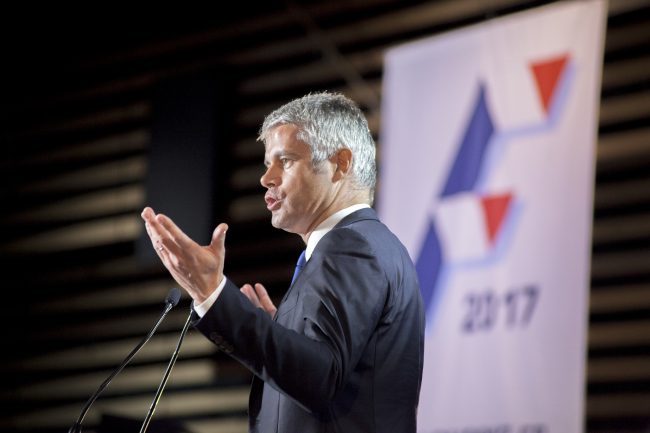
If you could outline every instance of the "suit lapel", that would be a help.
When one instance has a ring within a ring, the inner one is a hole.
[[[373,208],[363,208],[352,213],[344,218],[332,228],[335,229],[344,227],[363,220],[373,220],[378,221],[378,218]],[[293,288],[303,275],[307,273],[307,269],[303,269],[294,282],[288,289],[278,305],[278,309],[273,319],[275,322],[285,311],[280,312],[280,307],[284,306],[283,310],[285,310],[287,306],[285,304],[291,293]]]

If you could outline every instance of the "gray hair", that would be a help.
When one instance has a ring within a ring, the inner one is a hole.
[[[374,191],[376,180],[375,144],[369,129],[367,121],[363,113],[353,101],[341,94],[325,92],[309,94],[294,100],[282,106],[271,113],[266,117],[260,130],[258,140],[265,142],[270,130],[280,125],[287,124],[297,125],[299,131],[297,137],[309,145],[312,155],[312,162],[315,167],[332,156],[340,149],[346,148],[352,151],[352,168],[351,172],[356,185],[362,188],[368,188],[372,195]]]

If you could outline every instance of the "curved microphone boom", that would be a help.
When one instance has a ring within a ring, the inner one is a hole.
[[[155,395],[147,415],[141,427],[140,433],[145,433],[160,399],[163,391],[178,357],[182,343],[190,325],[192,316],[192,311],[190,311],[180,335],[176,348],[165,372],[162,380]]]
[[[165,307],[163,312],[156,324],[140,343],[132,350],[118,367],[99,387],[92,396],[88,399],[75,423],[70,428],[68,433],[77,433],[81,432],[82,423],[86,414],[94,402],[117,374],[119,374],[137,353],[151,338],[170,310],[177,305],[182,294],[178,288],[172,288],[165,299]]]

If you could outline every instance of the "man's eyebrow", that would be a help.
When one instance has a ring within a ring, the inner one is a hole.
[[[270,163],[270,159],[278,159],[284,157],[288,157],[296,159],[300,157],[298,153],[286,151],[287,150],[279,150],[272,153],[274,154],[269,155],[265,155],[264,162],[264,164],[268,166]]]

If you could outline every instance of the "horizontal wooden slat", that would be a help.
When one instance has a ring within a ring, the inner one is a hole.
[[[87,188],[109,184],[118,184],[131,181],[143,180],[146,172],[147,164],[147,159],[143,156],[132,157],[80,169],[72,172],[68,172],[48,178],[36,180],[18,189],[24,193],[49,192],[78,187],[82,185]]]
[[[17,136],[10,136],[9,139],[24,139],[51,134],[66,132],[80,129],[93,128],[119,123],[136,119],[148,118],[151,114],[151,106],[149,101],[138,101],[122,107],[113,108],[94,113],[79,116],[69,119],[64,119],[56,121],[48,121],[42,124],[34,125]]]
[[[91,314],[78,323],[62,324],[55,327],[44,327],[36,329],[31,336],[37,341],[52,341],[53,339],[61,344],[72,342],[85,338],[102,339],[116,339],[126,335],[145,335],[156,323],[163,310],[163,303],[161,302],[160,311],[125,315],[115,315],[106,318],[102,317],[97,318]],[[178,329],[180,332],[189,312],[184,309],[176,308],[169,312],[160,327],[160,331]]]
[[[160,401],[156,411],[157,416],[164,417],[183,417],[198,413],[216,413],[235,410],[240,411],[247,407],[248,399],[248,386],[220,391],[213,390],[207,391],[194,391],[190,393],[173,393],[167,392]],[[19,416],[0,419],[0,429],[20,428],[22,429],[44,427],[50,425],[71,425],[81,409],[81,405],[66,405],[32,413],[23,414]],[[151,403],[152,396],[118,398],[98,400],[91,411],[87,414],[84,423],[90,425],[99,424],[101,413],[118,414],[136,419],[144,419]]]
[[[135,240],[143,230],[143,224],[138,214],[122,216],[107,218],[101,220],[82,223],[42,233],[0,245],[0,253],[44,253],[84,248]]]
[[[639,356],[639,357],[616,359],[602,359],[589,361],[587,370],[588,382],[605,382],[616,381],[645,380],[650,381],[650,357],[646,356]]]
[[[650,213],[642,213],[633,215],[616,217],[598,220],[594,223],[592,240],[594,244],[599,244],[609,242],[631,240],[645,237],[650,239]]]
[[[590,297],[590,311],[593,313],[600,313],[625,310],[631,310],[641,308],[650,308],[650,284],[632,284],[634,285],[601,287],[597,290],[592,290]]]
[[[55,379],[19,387],[11,392],[11,396],[31,400],[39,400],[75,398],[82,400],[89,397],[103,382],[112,373],[113,369],[91,373]],[[102,395],[106,397],[117,394],[124,394],[145,389],[156,389],[161,380],[165,367],[164,363],[159,365],[137,366],[127,366],[111,383]],[[211,360],[196,360],[186,361],[180,360],[175,366],[168,385],[171,387],[178,386],[188,387],[193,386],[203,386],[216,378],[216,364]]]
[[[342,79],[340,72],[335,65],[326,60],[321,60],[307,64],[254,77],[242,83],[238,90],[241,94],[248,95],[281,91],[296,86],[317,86],[319,82]],[[362,53],[347,55],[347,62],[360,74],[379,69],[383,62],[383,48],[366,51]]]
[[[602,77],[602,89],[608,89],[625,85],[642,82],[648,78],[648,70],[650,70],[650,55],[646,57],[627,59],[611,63],[605,65]]]
[[[632,416],[647,416],[650,405],[650,393],[641,393],[637,394],[620,394],[589,396],[587,399],[587,418],[610,417],[615,416],[619,417]]]
[[[650,89],[649,91],[634,93],[629,95],[625,95],[614,98],[609,98],[601,103],[600,116],[600,122],[601,126],[607,124],[645,117],[650,118]]]
[[[234,144],[233,149],[233,155],[237,158],[241,159],[248,158],[258,158],[261,162],[264,154],[264,145],[260,142],[256,141],[256,137],[247,137]]]
[[[258,187],[262,188],[260,183],[260,179],[264,172],[265,168],[260,159],[260,163],[252,166],[244,166],[234,171],[234,173],[230,181],[231,186],[235,189],[244,189]]]
[[[257,219],[261,219],[268,216],[269,212],[266,208],[264,198],[264,194],[261,190],[261,193],[249,196],[240,197],[232,201],[228,213],[233,222],[243,222]]]
[[[636,179],[625,181],[621,181],[604,185],[600,185],[596,188],[595,195],[595,209],[600,210],[620,206],[650,202],[650,177],[645,179]]]
[[[71,219],[101,217],[102,215],[120,213],[143,208],[145,201],[145,191],[143,185],[129,185],[106,190],[79,195],[69,199],[62,200],[15,214],[4,220],[8,223],[14,222],[29,223],[48,222]]]
[[[34,313],[64,313],[87,312],[91,313],[96,310],[117,309],[121,307],[129,307],[153,304],[158,302],[162,305],[171,287],[177,286],[169,276],[168,278],[154,279],[143,282],[139,282],[112,287],[108,287],[101,290],[90,290],[77,294],[69,295],[64,298],[57,298],[43,301],[34,307]]]
[[[86,367],[103,366],[110,364],[118,365],[126,356],[142,339],[142,337],[100,343],[56,351],[41,355],[30,357],[5,366],[8,372],[14,370],[28,372],[32,370],[58,370]],[[144,346],[136,358],[139,362],[148,361],[155,361],[168,358],[172,353],[178,338],[178,333],[156,335]],[[195,331],[190,331],[185,338],[181,351],[181,357],[207,356],[215,352],[215,346],[201,334]]]
[[[623,0],[617,1],[608,2],[608,9],[609,15],[617,15],[632,12],[638,9],[648,6],[646,0]]]
[[[644,161],[650,161],[650,128],[643,128],[604,136],[600,137],[597,149],[597,162],[599,171],[631,163],[638,163],[639,160]]]
[[[650,262],[650,249],[639,251],[631,251],[608,253],[603,253],[595,254],[592,259],[592,278],[607,278],[631,274],[636,275],[648,272],[650,269],[648,265]]]
[[[192,421],[188,421],[184,423],[190,432],[197,433],[246,433],[249,431],[248,426],[248,420],[244,418],[227,418],[227,419]]]
[[[650,320],[642,320],[638,321],[611,323],[599,323],[590,325],[588,342],[590,348],[615,347],[650,344]]]
[[[646,23],[640,22],[642,23],[629,24],[625,26],[624,31],[608,31],[606,37],[606,43],[605,47],[606,51],[611,51],[625,48],[626,47],[647,44],[648,38],[648,31]],[[626,3],[619,1],[609,2],[610,8],[610,15],[613,7],[620,3]]]
[[[35,165],[42,165],[46,164],[51,165],[73,161],[82,161],[91,158],[104,157],[122,153],[146,149],[151,139],[150,134],[148,130],[141,129],[120,134],[108,135],[104,137],[94,140],[71,144],[62,148],[54,149],[49,149],[39,152],[31,152],[26,154],[19,159],[12,158],[5,160],[0,160],[0,169],[5,169],[10,168],[18,162],[24,166]]]

